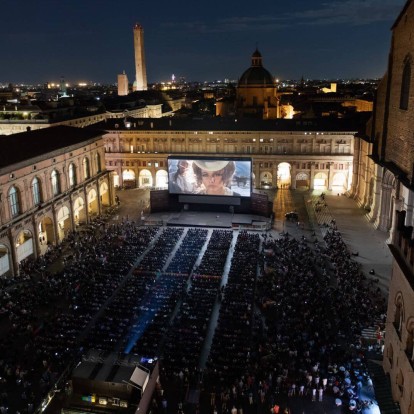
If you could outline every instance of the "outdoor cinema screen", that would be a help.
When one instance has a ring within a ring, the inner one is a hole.
[[[169,193],[174,194],[201,195],[228,196],[245,197],[251,197],[251,173],[252,163],[251,159],[246,158],[240,159],[218,158],[190,158],[168,157],[169,186]]]

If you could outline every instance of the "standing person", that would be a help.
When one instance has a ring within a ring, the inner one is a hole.
[[[324,401],[323,400],[323,391],[324,391],[322,387],[321,387],[318,389],[319,401],[320,402]]]
[[[189,161],[185,160],[179,160],[177,164],[177,170],[169,175],[169,188],[172,193],[193,193],[194,189],[194,180],[191,174],[190,165]]]
[[[219,195],[233,196],[234,195],[239,196],[240,194],[236,193],[231,190],[231,185],[235,169],[235,165],[234,161],[213,161],[195,160],[193,163],[193,168],[196,179],[196,183],[198,187],[198,194]]]

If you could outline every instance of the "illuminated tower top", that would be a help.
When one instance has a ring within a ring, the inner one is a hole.
[[[136,72],[136,77],[133,86],[133,91],[147,90],[147,80],[145,59],[144,46],[144,32],[143,27],[139,24],[135,24],[133,29],[134,35],[135,64]]]

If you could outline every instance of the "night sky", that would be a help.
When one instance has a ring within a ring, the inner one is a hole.
[[[1,4],[0,47],[1,52],[0,83],[40,83],[59,80],[62,75],[69,82],[89,81],[115,84],[118,74],[125,70],[131,83],[134,79],[133,25],[137,22],[144,26],[148,82],[169,81],[173,72],[177,78],[184,77],[189,81],[236,79],[250,66],[251,55],[257,45],[263,57],[264,66],[276,77],[282,79],[299,79],[303,76],[309,79],[366,78],[381,77],[385,72],[391,37],[390,28],[405,4],[405,0],[263,0],[259,1],[233,0],[186,1],[182,0],[2,0]]]

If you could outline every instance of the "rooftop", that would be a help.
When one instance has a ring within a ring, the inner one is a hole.
[[[103,135],[104,131],[95,129],[84,129],[66,126],[57,126],[5,136],[0,136],[0,140],[2,148],[0,155],[0,168],[2,168],[59,150],[75,145],[81,144]]]
[[[116,119],[108,119],[93,126],[110,131],[115,130],[146,131],[150,130],[169,131],[277,131],[301,131],[316,132],[320,131],[341,132],[348,132],[350,133],[358,131],[358,119],[336,119],[332,118],[312,119],[280,119],[266,120],[247,118],[238,119],[220,118],[201,119],[177,118],[128,118],[127,121]]]

